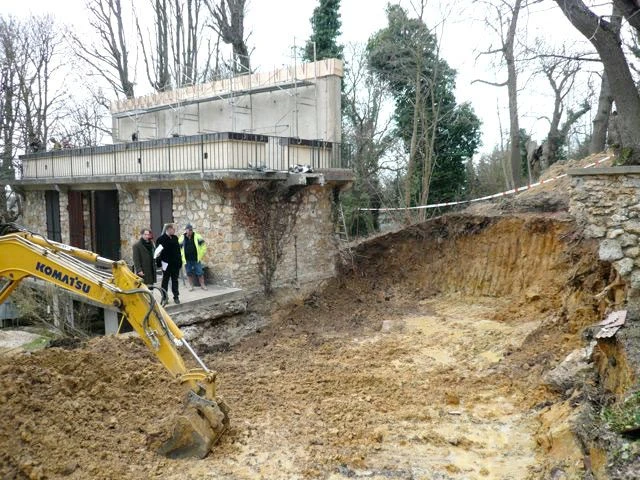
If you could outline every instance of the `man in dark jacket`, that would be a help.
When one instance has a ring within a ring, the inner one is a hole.
[[[144,283],[148,285],[153,285],[156,281],[156,267],[153,256],[154,256],[154,245],[151,239],[151,234],[150,230],[145,228],[141,230],[141,237],[133,246],[133,255],[134,269],[137,275],[143,278]]]
[[[165,224],[162,235],[157,240],[157,247],[156,251],[160,248],[160,257],[162,270],[163,272],[161,286],[166,292],[168,288],[169,279],[171,279],[173,297],[174,303],[179,304],[179,285],[178,280],[182,264],[181,252],[178,238],[175,234],[175,228],[173,224]]]

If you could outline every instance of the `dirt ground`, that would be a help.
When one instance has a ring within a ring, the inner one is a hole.
[[[580,242],[567,218],[532,216],[499,218],[450,217],[379,238],[354,250],[350,270],[323,290],[272,313],[268,324],[225,351],[205,356],[206,363],[219,372],[219,390],[231,408],[232,427],[207,459],[170,461],[155,454],[153,448],[168,431],[172,417],[179,411],[183,392],[136,338],[99,338],[78,349],[51,348],[31,354],[0,358],[0,478],[324,479],[540,479],[561,468],[569,478],[581,478],[582,457],[557,458],[550,454],[541,417],[558,398],[542,387],[541,376],[581,344],[581,328],[598,321],[603,305],[592,297],[604,288],[610,271],[595,260],[593,245]]]

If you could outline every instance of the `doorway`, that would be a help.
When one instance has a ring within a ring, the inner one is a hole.
[[[120,228],[119,217],[118,190],[92,191],[92,216],[93,226],[92,231],[94,234],[93,243],[96,253],[106,258],[116,260],[120,260]]]
[[[80,191],[68,191],[68,203],[69,223],[70,245],[78,248],[85,249],[85,237],[84,218],[82,192]]]
[[[162,228],[164,224],[173,222],[173,191],[170,189],[150,189],[149,191],[151,226],[155,240],[162,234]]]

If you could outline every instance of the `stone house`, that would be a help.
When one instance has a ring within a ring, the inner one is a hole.
[[[132,244],[138,239],[140,228],[151,227],[157,237],[164,223],[175,222],[180,233],[188,222],[204,237],[209,247],[205,262],[214,283],[252,290],[261,288],[259,236],[261,219],[246,215],[257,192],[273,192],[269,207],[260,214],[287,217],[290,226],[274,281],[275,286],[316,281],[334,275],[337,250],[334,203],[340,191],[353,180],[340,131],[340,101],[342,62],[332,59],[264,73],[245,75],[154,95],[116,102],[112,105],[113,145],[32,153],[22,156],[22,174],[10,186],[24,197],[23,225],[58,241],[97,252],[106,258],[132,260]],[[311,172],[300,173],[295,165],[310,165]]]

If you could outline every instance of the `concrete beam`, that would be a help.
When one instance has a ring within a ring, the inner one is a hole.
[[[18,180],[7,182],[13,189],[34,190],[42,190],[51,189],[53,185],[74,190],[105,190],[122,189],[134,195],[140,184],[166,184],[168,189],[189,182],[211,182],[223,184],[227,188],[234,188],[240,183],[246,181],[287,181],[291,173],[284,171],[269,172],[265,173],[247,169],[245,170],[226,170],[203,172],[171,174],[172,173],[143,175],[139,174],[113,176],[113,175],[86,177],[45,178]],[[354,182],[355,176],[352,171],[344,169],[328,170],[324,169],[307,175],[318,177],[322,176],[325,183],[334,184]]]

